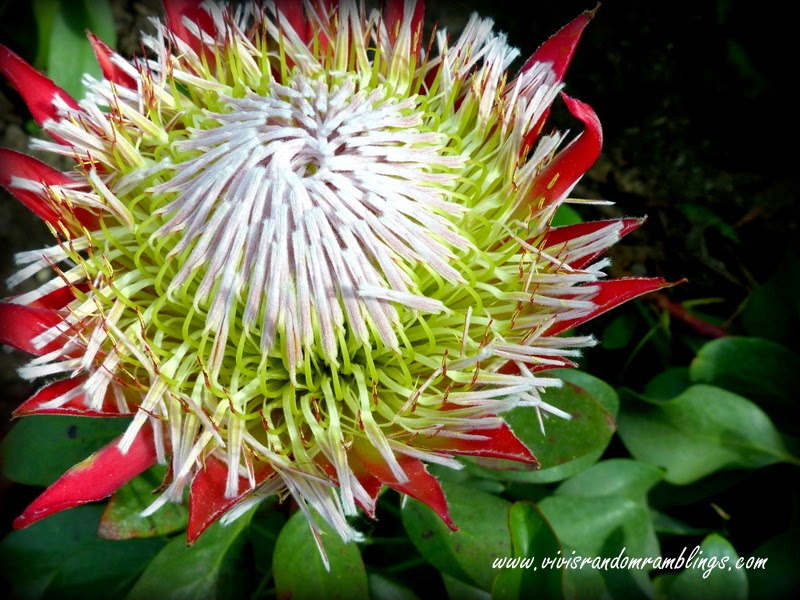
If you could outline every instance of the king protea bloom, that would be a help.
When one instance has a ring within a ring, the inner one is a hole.
[[[296,1],[231,5],[165,0],[166,20],[142,40],[148,55],[128,60],[90,34],[104,78],[85,77],[87,96],[78,102],[8,49],[0,47],[0,68],[51,140],[33,140],[32,148],[72,158],[76,166],[66,173],[12,150],[0,150],[0,184],[46,222],[57,240],[51,248],[19,253],[12,287],[48,267],[55,273],[46,284],[0,303],[0,341],[36,356],[19,373],[48,382],[15,413],[132,418],[124,435],[66,473],[27,508],[14,524],[22,528],[54,512],[101,499],[157,462],[169,465],[167,478],[147,514],[189,493],[189,542],[223,514],[230,520],[269,495],[292,495],[316,532],[315,510],[347,541],[360,538],[347,520],[360,507],[372,517],[384,485],[428,504],[453,528],[443,491],[425,463],[460,468],[459,454],[538,463],[501,418],[515,406],[565,418],[570,416],[547,402],[546,388],[562,384],[546,370],[565,366],[594,338],[565,332],[624,301],[667,285],[659,278],[605,280],[599,255],[642,221],[628,218],[551,228],[552,216],[599,154],[603,134],[591,107],[562,93],[564,73],[591,13],[583,13],[540,47],[513,78],[506,70],[519,54],[488,20],[473,15],[458,38],[437,30],[424,40],[422,2],[389,0],[382,12],[366,12],[354,2]],[[545,125],[552,103],[562,101],[584,129],[571,139]]]

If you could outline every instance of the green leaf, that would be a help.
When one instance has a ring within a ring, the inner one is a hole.
[[[598,460],[607,446],[615,430],[614,414],[618,401],[615,391],[605,383],[584,373],[571,370],[558,370],[551,373],[565,380],[562,388],[549,388],[542,398],[548,403],[572,415],[572,419],[566,420],[552,416],[545,420],[545,434],[541,432],[536,412],[529,408],[517,408],[506,414],[505,418],[514,432],[540,461],[542,469],[538,471],[524,471],[518,470],[496,471],[492,476],[510,481],[541,483],[561,480],[585,469]]]
[[[569,205],[562,203],[558,208],[550,225],[554,227],[564,226],[582,223],[583,221],[579,213]]]
[[[615,418],[618,413],[620,404],[618,395],[613,387],[601,379],[582,371],[575,369],[557,369],[546,372],[550,375],[554,376],[571,383],[581,388],[594,397],[605,409],[609,413]]]
[[[143,517],[139,514],[155,500],[154,491],[161,486],[167,467],[157,465],[132,480],[117,491],[109,500],[100,523],[99,535],[107,539],[122,539],[152,537],[164,535],[185,529],[188,517],[188,509],[183,505],[168,503],[149,517]]]
[[[535,504],[528,502],[516,502],[509,508],[509,528],[511,535],[514,558],[527,558],[533,562],[529,563],[521,561],[513,566],[506,566],[499,574],[495,580],[492,592],[492,599],[511,599],[538,596],[546,598],[555,598],[563,596],[563,571],[559,569],[548,569],[540,568],[542,557],[557,556],[562,549],[560,543],[550,525]]]
[[[612,350],[624,348],[630,344],[634,334],[637,321],[634,314],[625,312],[615,317],[605,328],[600,338],[602,347],[607,350]]]
[[[599,570],[589,569],[567,569],[564,574],[564,598],[567,600],[612,600],[612,596],[608,593],[604,578]],[[563,554],[569,554],[568,551]]]
[[[661,372],[650,381],[646,386],[643,395],[647,398],[654,400],[668,400],[677,396],[692,384],[689,373],[689,369],[684,367],[672,367]]]
[[[495,558],[511,555],[511,541],[507,523],[507,512],[511,504],[495,496],[447,482],[442,482],[453,520],[460,529],[453,533],[430,508],[417,500],[407,499],[402,508],[402,522],[411,540],[426,560],[439,570],[468,584],[489,591],[497,574],[492,565]]]
[[[767,416],[756,406],[746,399],[716,387],[695,384],[678,397],[661,403],[630,402],[620,415],[619,430],[621,438],[632,455],[640,461],[657,465],[666,469],[665,478],[668,482],[681,485],[691,483],[716,471],[729,468],[757,468],[783,461],[795,463],[800,462],[788,453],[779,434]]]
[[[273,562],[273,569],[278,597],[299,600],[323,598],[340,599],[369,598],[367,575],[358,545],[351,543],[345,543],[330,525],[317,518],[318,527],[324,532],[322,540],[330,565],[330,571],[326,569],[314,540],[307,518],[302,512],[298,511],[289,520],[280,532],[275,548]]]
[[[109,419],[63,416],[37,416],[22,418],[11,430],[4,441],[0,453],[4,456],[3,473],[9,480],[28,485],[46,486],[52,483],[71,467],[85,459],[122,433],[129,423],[129,419]]]
[[[620,496],[604,496],[586,497],[562,495],[555,495],[542,500],[538,505],[565,548],[562,556],[569,558],[582,557],[594,559],[600,557],[612,559],[619,557],[640,558],[655,557],[659,556],[659,546],[647,507],[643,502]],[[611,594],[615,597],[627,590],[638,588],[637,595],[649,592],[650,584],[645,569],[623,571],[613,568],[602,570],[602,575]],[[572,576],[574,569],[568,569],[568,575]]]
[[[773,537],[753,552],[752,557],[748,558],[745,565],[752,590],[756,591],[758,599],[771,600],[782,600],[793,596],[800,588],[800,572],[797,568],[797,559],[800,554],[800,528],[793,528]],[[755,563],[756,560],[765,562]]]
[[[783,344],[796,351],[800,351],[796,332],[800,330],[800,257],[794,254],[787,254],[779,264],[767,283],[754,291],[747,299],[741,317],[743,327],[750,335],[764,337]]]
[[[31,4],[37,28],[37,54],[35,60],[35,64],[40,68],[46,67],[48,59],[49,53],[51,34],[53,28],[53,24],[60,7],[59,2],[51,0],[32,0]]]
[[[192,547],[187,545],[185,536],[179,535],[170,541],[148,566],[128,596],[128,600],[152,600],[156,598],[203,600],[226,598],[241,598],[242,587],[246,580],[238,563],[246,537],[244,533],[252,517],[252,510],[224,528],[218,521],[209,527]]]
[[[673,578],[669,579],[666,585],[661,586],[669,599],[690,600],[746,600],[748,596],[748,582],[746,572],[735,567],[738,555],[730,543],[717,534],[711,534],[700,544],[700,554],[692,561],[692,565]]]
[[[695,536],[704,535],[710,532],[710,530],[691,526],[662,512],[651,509],[650,513],[655,530],[658,533],[676,536]]]
[[[5,592],[18,599],[61,598],[103,599],[122,596],[150,561],[164,545],[164,541],[159,539],[118,541],[103,540],[96,534],[102,506],[92,505],[78,507],[56,514],[25,529],[11,532],[0,544],[0,560],[5,578],[10,586]]]
[[[630,459],[610,459],[596,464],[586,471],[562,483],[556,490],[555,494],[587,497],[596,496],[618,496],[640,501],[644,503],[649,490],[663,478],[663,471],[659,468]]]
[[[115,27],[110,5],[107,0],[85,0],[77,1],[55,0],[34,0],[34,10],[43,46],[39,59],[44,58],[47,74],[58,85],[75,98],[80,99],[84,92],[81,78],[84,73],[88,73],[95,77],[101,77],[101,72],[90,44],[85,34],[86,30],[92,31],[112,47],[116,44]]]
[[[773,409],[782,422],[796,423],[800,414],[800,356],[777,343],[758,338],[728,337],[706,343],[691,363],[690,375],[693,382],[714,385],[746,397],[768,409]],[[795,431],[800,431],[796,425]]]

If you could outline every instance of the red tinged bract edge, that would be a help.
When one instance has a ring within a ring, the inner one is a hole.
[[[62,207],[55,204],[53,199],[44,192],[39,193],[18,186],[19,180],[36,182],[48,186],[66,186],[75,185],[75,180],[69,176],[30,156],[8,149],[0,148],[0,185],[37,216],[59,233],[61,224],[73,233],[80,233],[79,226],[95,230],[99,225],[99,220],[95,215],[82,208],[70,208],[67,215]]]
[[[326,490],[338,484],[340,470],[345,469],[349,482],[356,480],[363,489],[350,498],[374,518],[377,497],[385,486],[425,503],[455,532],[457,528],[451,517],[443,488],[419,457],[451,460],[455,455],[507,459],[538,468],[538,460],[506,424],[483,430],[477,416],[474,423],[463,421],[447,435],[423,435],[418,432],[434,430],[383,423],[382,431],[392,440],[380,451],[354,427],[341,440],[344,452],[331,458],[318,448],[307,456],[317,478],[325,480]],[[49,382],[15,410],[14,416],[47,415],[70,415],[101,418],[147,417],[134,437],[135,428],[97,452],[68,471],[41,494],[14,522],[14,528],[22,528],[61,510],[107,498],[127,482],[155,464],[164,452],[171,453],[169,439],[163,445],[161,422],[149,418],[167,418],[139,404],[145,385],[109,391],[106,397],[97,396],[88,408],[90,369],[84,364],[69,377]],[[56,194],[66,186],[84,186],[88,193],[98,186],[105,202],[119,201],[93,169],[90,184],[82,177],[88,170],[85,162],[72,174],[63,173],[31,157],[11,150],[0,149],[0,185],[67,240],[58,243],[69,243],[69,234],[80,236],[113,228],[116,224],[85,209],[60,202]],[[13,297],[0,302],[0,343],[39,357],[63,348],[65,354],[89,345],[93,331],[69,331],[65,321],[85,299],[84,295],[99,288],[102,282],[87,279],[58,288],[54,286],[27,304],[18,304]],[[189,486],[188,542],[192,543],[214,522],[259,489],[266,493],[283,471],[248,455],[249,477],[240,476],[236,487],[230,476],[239,474],[224,459],[223,443],[193,453],[183,472],[170,464],[170,472],[190,473],[183,482]],[[518,211],[514,218],[524,217],[524,211],[546,207],[562,202],[580,178],[594,163],[602,151],[603,135],[600,120],[589,105],[561,93],[562,101],[584,129],[545,164],[535,178],[526,197],[508,212]],[[613,243],[642,224],[643,219],[627,218],[550,228],[542,227],[534,240],[527,242],[557,258],[564,251],[564,263],[573,273],[584,270]],[[207,66],[211,73],[219,56],[203,45],[203,38],[223,38],[223,26],[196,0],[163,0],[167,27],[160,30],[170,49],[180,46],[189,57],[194,52],[201,60],[195,59],[190,73],[183,73],[187,82],[200,77]],[[0,44],[0,72],[20,94],[39,125],[64,118],[57,104],[81,114],[80,123],[87,115],[67,93],[9,49]],[[674,285],[659,278],[629,278],[595,281],[590,276],[569,288],[563,299],[574,293],[587,296],[590,290],[597,290],[589,299],[595,307],[578,317],[546,321],[537,334],[555,337],[633,298]],[[301,49],[294,48],[296,63],[287,57],[290,68],[303,64],[297,56],[312,47],[326,56],[334,50],[335,27],[326,21],[332,15],[335,22],[336,2],[315,0],[305,6],[317,7],[309,14],[301,3],[290,0],[275,0],[279,31],[291,27],[302,42]],[[389,38],[388,45],[409,53],[410,64],[424,64],[421,44],[424,12],[422,1],[412,4],[406,0],[386,0],[381,24]],[[553,73],[547,75],[560,86],[585,27],[594,15],[595,10],[584,12],[538,48],[521,69],[523,74],[538,64],[547,63]],[[105,79],[129,94],[143,85],[135,66],[121,68],[122,57],[91,32],[88,36]],[[514,146],[513,159],[527,155],[542,129],[550,110],[547,106],[533,124],[526,122],[517,139],[523,151]],[[502,355],[499,374],[520,373],[530,356],[503,364],[508,354]],[[544,363],[528,365],[532,372],[576,364],[561,356]],[[583,237],[593,242],[585,254],[573,251]],[[444,66],[433,64],[418,80],[424,82]],[[55,338],[43,345],[33,342],[47,332]],[[95,354],[99,360],[113,353],[106,346]],[[137,360],[151,350],[143,336],[144,353],[137,348]],[[456,410],[460,405],[448,405],[446,399],[438,411]],[[80,340],[80,344],[65,346],[65,339]],[[204,378],[208,379],[207,370],[198,356]],[[292,446],[291,451],[300,454],[306,449]],[[211,419],[217,434],[224,429]],[[551,90],[550,101],[557,96],[558,87]],[[113,170],[102,174],[113,182]],[[110,331],[116,323],[101,321]],[[420,85],[419,95],[432,90]],[[127,440],[125,453],[120,448],[122,439]],[[168,421],[163,430],[167,431],[176,421]],[[496,409],[490,408],[491,416],[495,425]],[[65,146],[65,141],[51,135],[56,142]],[[170,122],[169,128],[178,122],[179,114]],[[51,127],[56,131],[72,131],[67,128]],[[202,407],[196,416],[207,417]],[[57,336],[59,324],[66,329]],[[267,435],[277,435],[266,427]],[[129,246],[123,252],[134,254]],[[285,456],[298,460],[291,452]],[[185,130],[175,129],[181,137]],[[191,87],[179,80],[179,86]],[[82,137],[76,134],[76,146]],[[116,377],[114,384],[126,378]],[[372,388],[377,402],[379,394]],[[87,125],[86,136],[92,135]]]
[[[63,344],[63,340],[57,339],[41,347],[34,345],[33,340],[53,327],[59,325],[62,321],[62,317],[56,311],[5,302],[0,302],[0,344],[4,344],[34,355],[44,355]]]
[[[77,111],[81,110],[77,102],[65,91],[44,75],[35,69],[15,53],[0,43],[0,74],[5,77],[22,97],[29,109],[36,123],[43,127],[48,120],[57,120],[61,118],[58,112],[56,101],[58,97],[70,108]],[[57,138],[53,136],[56,141],[64,141]]]
[[[584,131],[558,152],[550,163],[542,170],[528,194],[528,206],[540,207],[550,205],[566,196],[580,178],[595,162],[600,155],[603,139],[601,124],[595,112],[589,105],[562,93],[562,98],[571,114],[580,120],[585,126]]]
[[[152,428],[147,424],[140,429],[127,453],[122,453],[118,447],[121,437],[105,446],[85,460],[72,468],[42,493],[13,523],[15,529],[23,528],[57,512],[77,506],[101,500],[108,497],[129,481],[155,464],[156,456]]]
[[[219,518],[255,489],[247,478],[240,476],[238,484],[238,493],[230,498],[225,495],[228,471],[227,464],[213,456],[207,456],[203,461],[203,465],[193,479],[190,490],[189,507],[189,519],[187,533],[187,542],[192,545],[202,533]],[[274,471],[270,466],[262,464],[254,469],[255,488],[263,483]]]
[[[130,417],[135,413],[128,411],[120,411],[113,394],[107,394],[103,405],[98,409],[87,408],[83,402],[84,396],[80,389],[87,377],[76,377],[54,382],[37,391],[33,396],[21,404],[13,413],[15,417],[35,415],[61,415],[109,418],[114,417]],[[70,400],[57,406],[48,406],[53,400],[71,393],[75,395]]]

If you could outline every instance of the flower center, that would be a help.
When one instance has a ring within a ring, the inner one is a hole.
[[[158,234],[181,236],[169,255],[182,263],[168,290],[183,294],[200,269],[202,280],[194,292],[196,305],[206,309],[209,328],[225,333],[229,316],[241,308],[244,332],[259,334],[264,353],[279,346],[292,371],[310,349],[333,363],[348,342],[397,349],[401,310],[443,311],[442,303],[425,297],[419,279],[433,273],[452,282],[462,278],[451,265],[455,250],[468,246],[454,224],[464,208],[448,200],[465,161],[448,150],[449,136],[430,130],[413,97],[395,98],[384,85],[360,90],[355,76],[309,76],[296,73],[285,86],[272,81],[266,93],[246,92],[243,97],[220,96],[222,111],[206,110],[187,127],[188,138],[174,144],[175,152],[167,181],[150,191],[175,197],[159,211],[166,219]]]

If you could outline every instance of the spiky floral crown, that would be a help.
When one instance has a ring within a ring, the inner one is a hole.
[[[46,385],[15,414],[74,414],[98,417],[133,417],[125,434],[47,489],[15,522],[20,527],[68,507],[102,498],[156,462],[169,464],[168,479],[149,513],[190,491],[190,541],[225,512],[231,519],[268,495],[290,493],[303,511],[316,510],[346,539],[359,538],[346,519],[360,506],[373,517],[378,493],[384,485],[425,501],[451,526],[444,494],[424,463],[461,467],[454,455],[465,454],[537,462],[500,417],[507,410],[524,405],[541,414],[568,415],[543,401],[543,391],[561,381],[542,372],[567,365],[591,336],[558,335],[631,297],[665,286],[661,279],[603,280],[601,253],[641,221],[626,219],[551,228],[553,214],[599,154],[603,135],[592,108],[564,94],[560,97],[585,130],[565,145],[565,133],[545,131],[545,123],[582,30],[593,14],[584,13],[548,40],[510,80],[506,71],[518,54],[487,20],[474,16],[455,40],[440,30],[424,41],[422,2],[390,0],[383,11],[368,14],[349,1],[228,5],[165,0],[166,20],[142,40],[150,56],[127,60],[90,35],[104,78],[86,81],[88,96],[78,103],[6,48],[0,49],[0,67],[53,141],[33,140],[34,148],[74,158],[76,169],[65,174],[23,154],[1,149],[0,183],[44,220],[58,239],[57,246],[16,256],[21,269],[9,282],[13,287],[48,266],[56,275],[43,286],[0,303],[0,341],[36,355],[20,372],[25,379],[66,376]]]

